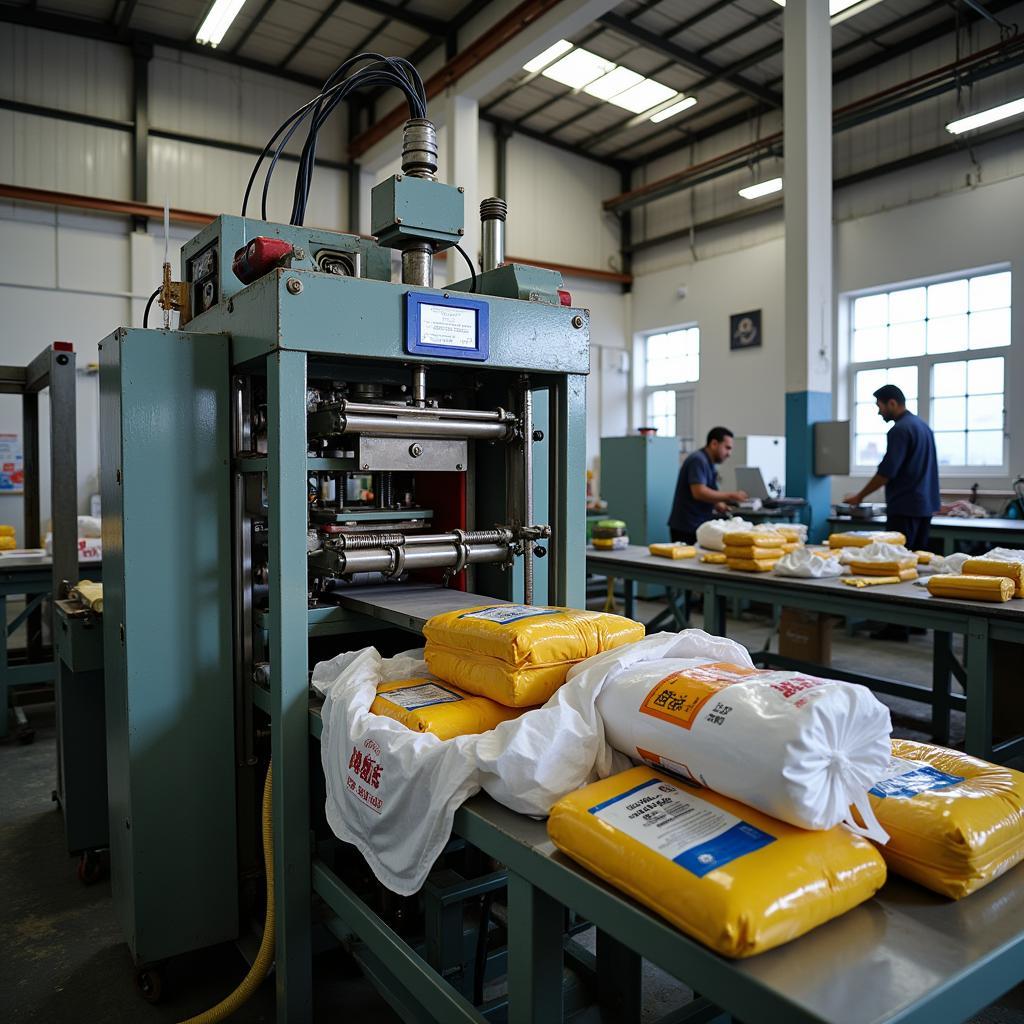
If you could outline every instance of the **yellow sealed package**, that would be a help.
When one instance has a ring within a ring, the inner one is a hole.
[[[1024,774],[950,749],[908,740],[893,739],[889,774],[868,792],[874,812],[891,839],[880,851],[892,871],[956,900],[988,884],[1024,859]]]
[[[1014,581],[1016,597],[1024,597],[1024,562],[1006,561],[984,558],[976,558],[966,560],[961,568],[961,572],[966,575],[976,575],[1002,577],[1007,577]]]
[[[507,604],[484,606],[444,613],[428,620],[423,631],[427,641],[424,658],[433,674],[471,693],[486,696],[508,706],[521,707],[544,703],[565,680],[568,670],[575,662],[644,638],[644,625],[618,615],[594,611]]]
[[[712,791],[693,789],[649,768],[637,767],[587,786],[564,797],[551,810],[547,828],[552,841],[563,852],[717,952],[735,958],[751,956],[790,941],[870,898],[886,880],[885,863],[871,843],[840,826],[823,832],[800,829]]]
[[[899,560],[883,561],[859,561],[854,559],[849,562],[851,572],[862,575],[884,576],[899,575],[910,569],[915,570],[915,575],[907,578],[916,578],[916,567],[918,563],[916,555]]]
[[[918,564],[921,565],[929,565],[935,556],[933,552],[925,550],[917,550],[913,552],[917,556]]]
[[[16,536],[16,530],[13,525],[5,524],[0,524],[0,536],[7,536],[12,538]]]
[[[649,545],[649,550],[650,554],[675,560],[694,558],[696,555],[696,549],[693,545],[689,545],[681,543],[654,543]]]
[[[711,552],[702,552],[700,561],[708,564],[725,564],[727,561],[727,555],[723,552],[709,551]]]
[[[724,533],[724,542],[727,550],[732,547],[747,547],[780,548],[787,541],[780,533],[764,531],[740,530],[735,530]]]
[[[418,678],[382,683],[377,687],[377,695],[369,708],[372,713],[394,719],[413,731],[429,732],[444,740],[461,735],[471,735],[489,731],[504,721],[517,717],[523,710],[506,707],[485,697],[470,695],[448,684],[425,678]]]
[[[0,550],[14,550],[18,547],[14,536],[4,534],[0,534]]]
[[[827,542],[830,548],[851,547],[865,547],[875,542],[906,546],[906,537],[902,533],[891,531],[866,531],[862,532],[840,532],[831,534]]]
[[[970,600],[979,600],[993,602],[1008,602],[1015,594],[1015,581],[1007,577],[978,575],[943,575],[932,576],[928,581],[927,588],[931,596]]]
[[[778,558],[768,559],[763,558],[759,559],[727,558],[727,564],[728,568],[741,571],[756,572],[769,572],[779,559]]]
[[[726,549],[725,554],[728,559],[779,559],[785,552],[784,546],[776,547],[748,546],[731,546]]]
[[[884,585],[891,585],[906,581],[901,574],[892,576],[873,576],[869,577],[859,576],[842,577],[841,582],[846,585],[857,588]]]

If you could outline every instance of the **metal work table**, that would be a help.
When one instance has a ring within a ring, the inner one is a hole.
[[[930,535],[943,542],[943,554],[950,554],[957,550],[957,542],[987,543],[993,546],[1006,545],[1024,548],[1024,520],[1004,518],[966,518],[946,516],[934,516],[931,521]],[[847,516],[832,516],[827,520],[830,525],[848,529],[883,529],[886,521],[884,516],[860,519]]]
[[[642,961],[644,957],[703,994],[675,1019],[711,1022],[724,1010],[751,1024],[956,1024],[1024,979],[1024,893],[1020,868],[967,899],[954,903],[898,878],[891,878],[875,898],[797,941],[747,960],[733,961],[717,955],[558,852],[548,838],[545,823],[517,814],[482,794],[471,798],[455,815],[454,832],[508,867],[509,987],[508,1020],[513,1024],[561,1024],[564,956],[586,962],[588,954],[571,941],[563,949],[562,926],[566,906],[598,927],[597,955],[589,958],[599,980],[599,994],[622,1024],[640,1021]],[[313,888],[340,918],[337,929],[357,936],[377,962],[401,969],[402,993],[433,1019],[479,1024],[487,1019],[466,1001],[320,861],[313,862]],[[394,623],[397,607],[414,594],[423,612],[408,612],[408,629],[415,630],[433,611],[461,607],[476,597],[438,588],[366,589],[359,598],[362,613]],[[323,729],[318,706],[310,710],[310,732],[317,738]]]
[[[496,599],[424,583],[385,585],[354,588],[339,595],[339,607],[419,634],[428,618],[443,612],[505,602]]]
[[[25,623],[36,619],[44,601],[51,593],[53,586],[53,562],[50,556],[21,556],[12,555],[0,557],[0,644],[0,738],[6,737],[8,730],[8,702],[12,690],[54,682],[57,664],[51,652],[46,660],[39,640],[27,645],[23,656],[13,664],[8,640]],[[13,596],[25,596],[25,607],[11,622],[7,622],[7,599]],[[79,575],[86,578],[91,574],[99,580],[102,567],[97,563],[80,563]],[[21,722],[24,713],[15,707],[15,713],[19,718],[19,729],[27,738],[31,733],[26,722]]]
[[[909,583],[854,589],[836,579],[815,580],[779,577],[768,573],[746,573],[692,559],[675,561],[650,555],[646,548],[634,546],[615,552],[587,551],[587,572],[624,580],[627,616],[633,617],[635,583],[661,584],[671,590],[703,593],[705,630],[725,636],[726,598],[756,600],[777,609],[786,607],[859,619],[872,618],[899,625],[916,626],[934,630],[933,687],[926,688],[891,679],[862,676],[829,668],[830,676],[864,683],[879,691],[932,704],[932,731],[938,742],[948,742],[950,708],[962,708],[967,712],[965,750],[980,757],[1005,759],[1024,752],[1024,737],[994,745],[992,725],[993,690],[991,641],[998,640],[1024,644],[1024,598],[999,604],[932,598],[925,588]],[[954,633],[967,637],[965,665],[960,666],[953,655],[951,640]],[[761,651],[757,657],[780,667],[811,667]],[[965,685],[966,697],[950,693],[950,680],[954,673]]]

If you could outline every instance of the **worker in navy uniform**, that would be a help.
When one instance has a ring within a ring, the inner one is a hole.
[[[696,543],[696,529],[703,523],[713,518],[716,512],[727,512],[729,502],[745,501],[747,494],[742,491],[718,491],[717,467],[731,456],[734,434],[729,429],[720,426],[709,431],[704,447],[688,455],[680,468],[669,522],[672,542]]]
[[[888,432],[886,452],[875,474],[862,489],[843,500],[854,507],[884,484],[887,510],[886,530],[904,534],[906,545],[911,551],[927,548],[931,518],[940,508],[938,464],[933,432],[926,423],[907,409],[904,392],[894,385],[885,385],[874,392],[879,414],[891,427]],[[872,636],[879,639],[907,639],[907,628],[890,625]]]

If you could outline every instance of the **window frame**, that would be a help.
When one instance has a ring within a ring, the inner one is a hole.
[[[701,342],[699,321],[690,321],[661,328],[646,330],[636,335],[637,347],[637,357],[633,363],[641,368],[642,384],[638,390],[640,422],[638,426],[647,424],[650,397],[653,393],[673,391],[676,395],[676,404],[678,409],[679,393],[696,389],[700,382],[701,370]],[[697,376],[695,380],[650,384],[648,380],[648,370],[647,347],[648,339],[654,336],[689,330],[697,330]],[[676,422],[675,431],[671,436],[678,437],[679,422]]]
[[[1006,477],[1009,473],[1008,401],[1009,397],[1008,381],[1012,345],[1001,345],[898,358],[860,362],[853,361],[854,327],[854,301],[863,297],[1000,273],[1013,272],[1010,264],[998,264],[924,278],[919,278],[846,293],[842,296],[840,326],[841,336],[846,340],[839,372],[845,376],[845,386],[842,390],[850,423],[850,477],[869,478],[876,472],[878,466],[857,463],[856,394],[856,376],[861,371],[916,367],[918,374],[918,392],[916,400],[918,414],[931,428],[932,375],[937,364],[1003,357],[1003,395],[1002,460],[999,465],[939,465],[940,477]],[[1013,318],[1013,308],[1011,303],[1011,325]]]

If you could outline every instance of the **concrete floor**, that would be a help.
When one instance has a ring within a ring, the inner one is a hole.
[[[66,856],[61,817],[49,797],[54,786],[55,744],[52,704],[28,710],[37,735],[34,744],[20,746],[13,738],[0,742],[0,928],[0,1020],[6,1024],[80,1024],[84,1022],[177,1022],[218,1002],[243,976],[247,966],[232,945],[219,947],[178,963],[168,977],[169,999],[159,1006],[147,1005],[135,991],[133,965],[114,918],[108,880],[87,888],[76,879],[76,860]],[[329,954],[315,961],[316,1020],[336,1020],[341,1006],[348,1017],[357,1013],[382,1024],[398,1019],[340,955]],[[850,640],[837,628],[833,644],[833,664],[853,670],[884,662],[885,674],[924,684],[930,682],[930,650],[927,638],[912,638],[907,644],[877,643],[861,634]],[[645,1024],[687,1001],[690,991],[656,967],[645,965]],[[1019,987],[973,1019],[971,1024],[1024,1024],[1024,987]],[[892,709],[898,735],[927,739],[925,707],[884,697]],[[232,1020],[245,1024],[274,1021],[274,993],[271,979]],[[761,648],[770,629],[767,619],[749,614],[730,621],[730,635],[752,648]],[[636,615],[643,620],[654,616],[661,606],[641,601]],[[954,742],[962,736],[962,716],[954,714]]]

